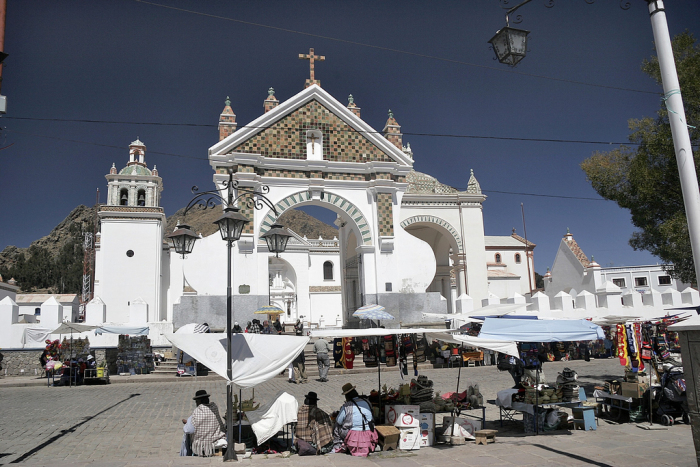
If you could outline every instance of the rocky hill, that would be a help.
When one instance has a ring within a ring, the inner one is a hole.
[[[28,248],[19,248],[15,246],[7,246],[0,254],[0,274],[5,281],[15,277],[23,292],[79,293],[82,281],[83,262],[82,233],[93,231],[93,225],[97,220],[95,208],[82,205],[76,208],[46,236],[32,242]],[[337,229],[301,211],[291,209],[285,212],[280,218],[280,222],[301,236],[305,235],[311,239],[332,239],[338,235]],[[184,208],[167,218],[166,234],[173,231],[178,222],[187,223],[196,232],[206,236],[216,233],[218,229],[214,222],[221,214],[221,209],[216,207],[208,210],[193,209],[186,216],[182,215]]]
[[[338,229],[319,220],[302,211],[291,209],[284,212],[279,218],[279,222],[286,227],[292,230],[302,237],[305,236],[310,239],[318,239],[320,235],[324,239],[332,239],[338,235]],[[186,216],[183,215],[184,208],[179,210],[174,214],[168,218],[166,232],[172,232],[175,228],[178,222],[188,224],[193,231],[205,237],[218,232],[218,227],[213,223],[221,214],[221,210],[218,206],[212,209],[202,210],[195,207],[188,212]]]

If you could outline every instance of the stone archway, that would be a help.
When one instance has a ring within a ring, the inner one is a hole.
[[[330,209],[336,212],[340,211],[349,217],[353,222],[355,226],[356,234],[361,240],[361,245],[373,245],[370,225],[360,210],[352,203],[343,197],[330,193],[322,193],[320,199],[312,198],[310,191],[302,191],[286,197],[275,204],[278,218],[287,210],[299,205],[308,204],[317,204]],[[271,209],[263,219],[260,226],[260,235],[265,234],[276,220],[274,213]],[[324,206],[329,204],[332,206]]]
[[[450,234],[456,243],[459,253],[463,253],[463,246],[461,237],[453,226],[448,222],[443,219],[434,216],[426,215],[420,215],[408,218],[402,221],[399,225],[404,229],[412,224],[421,223],[431,223],[439,226]]]

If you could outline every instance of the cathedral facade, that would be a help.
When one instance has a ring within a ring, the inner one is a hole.
[[[240,212],[250,220],[233,249],[234,320],[244,325],[259,307],[273,303],[283,309],[282,322],[306,321],[307,325],[323,327],[352,326],[357,322],[351,313],[364,304],[380,304],[396,318],[386,326],[420,322],[423,312],[446,313],[466,311],[488,299],[490,280],[509,281],[524,294],[522,274],[491,273],[488,264],[499,242],[485,238],[483,222],[483,193],[473,173],[465,173],[469,188],[461,192],[413,169],[413,154],[408,144],[404,145],[401,128],[391,111],[381,133],[365,123],[351,95],[345,105],[325,91],[312,75],[301,92],[280,103],[270,88],[261,116],[239,129],[228,98],[219,120],[219,141],[208,149],[214,187],[226,199],[229,176],[237,187],[265,192],[273,207],[239,204]],[[165,217],[159,205],[162,182],[155,169],[149,170],[144,161],[145,145],[138,140],[132,143],[129,163],[122,171],[110,171],[108,201],[100,210],[101,230],[98,244],[95,294],[104,304],[106,322],[166,322],[178,327],[189,322],[207,322],[213,327],[223,327],[226,321],[226,245],[217,233],[198,240],[192,253],[183,258],[163,242]],[[319,206],[335,212],[338,235],[335,239],[308,239],[294,234],[285,252],[275,257],[260,238],[286,210],[309,205]],[[522,249],[515,252],[530,267],[534,245],[521,242]],[[511,255],[514,249],[512,240],[507,246]]]

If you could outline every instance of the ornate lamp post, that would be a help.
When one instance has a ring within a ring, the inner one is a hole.
[[[235,241],[239,240],[244,226],[251,221],[241,214],[237,206],[239,202],[244,202],[249,206],[259,210],[267,206],[278,216],[274,204],[265,196],[269,191],[269,186],[263,186],[258,190],[250,188],[238,187],[238,182],[233,180],[233,173],[229,171],[229,179],[223,183],[223,188],[227,190],[226,199],[216,190],[198,193],[198,187],[194,186],[191,191],[196,194],[186,207],[184,215],[195,206],[202,209],[213,208],[219,201],[224,207],[224,212],[214,223],[218,225],[222,239],[227,242],[228,261],[227,266],[227,372],[228,380],[232,379],[231,341],[232,335],[232,246]],[[266,234],[260,237],[265,239],[271,252],[277,255],[285,250],[288,239],[292,235],[279,224],[275,224]],[[167,236],[173,243],[177,252],[181,254],[190,253],[197,237],[186,225],[181,225],[179,229]],[[227,384],[227,414],[226,423],[228,447],[224,461],[238,460],[234,449],[233,426],[233,394],[232,386]]]

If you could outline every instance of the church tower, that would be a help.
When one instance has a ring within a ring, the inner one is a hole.
[[[96,247],[96,266],[95,295],[104,302],[106,309],[106,322],[140,324],[165,320],[163,289],[161,275],[163,252],[168,250],[163,241],[163,230],[166,219],[159,202],[163,186],[156,167],[149,169],[145,161],[146,145],[137,138],[130,144],[127,165],[118,172],[114,164],[106,176],[108,183],[107,202],[99,208],[100,230]]]

